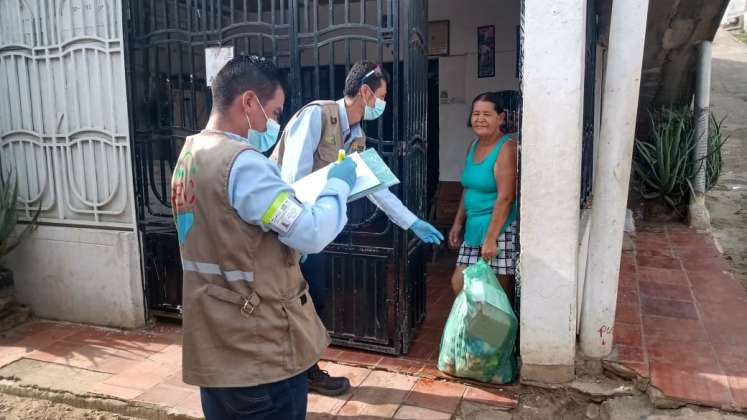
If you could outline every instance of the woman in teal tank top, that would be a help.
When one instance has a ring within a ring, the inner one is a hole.
[[[459,247],[457,266],[452,277],[452,285],[455,295],[463,288],[463,268],[477,262],[482,258],[487,261],[495,271],[501,285],[512,303],[514,296],[514,285],[517,221],[517,204],[515,199],[517,166],[517,145],[505,131],[506,114],[497,95],[491,91],[477,96],[473,102],[469,123],[477,138],[469,148],[461,181],[464,188],[459,208],[449,235],[449,243],[454,248]]]

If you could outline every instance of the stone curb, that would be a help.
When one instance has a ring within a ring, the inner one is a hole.
[[[51,402],[63,404],[82,409],[91,409],[148,420],[203,420],[203,417],[196,417],[188,414],[182,413],[153,404],[127,401],[111,397],[91,393],[79,394],[34,386],[21,385],[11,379],[5,378],[0,380],[0,392],[19,397],[47,400]]]

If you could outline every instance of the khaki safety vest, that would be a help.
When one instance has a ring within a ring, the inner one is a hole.
[[[276,233],[263,231],[259,226],[244,222],[230,204],[228,197],[228,179],[230,170],[237,155],[252,147],[236,141],[221,132],[207,130],[187,138],[181,151],[172,179],[172,206],[179,235],[183,272],[183,379],[185,383],[203,387],[243,387],[275,382],[292,377],[306,370],[318,361],[330,341],[326,330],[317,314],[298,265],[298,255],[279,241]]]
[[[339,150],[345,149],[345,140],[342,133],[342,128],[340,124],[340,109],[337,102],[328,100],[317,100],[309,103],[294,114],[293,118],[295,118],[304,110],[309,107],[317,106],[322,108],[322,117],[323,121],[320,140],[317,148],[314,153],[314,162],[312,170],[315,171],[337,160],[338,156]],[[287,127],[283,132],[277,145],[270,158],[281,167],[286,147],[302,147],[302,145],[287,145],[286,143],[289,133]],[[364,151],[366,144],[365,136],[350,140],[350,147],[345,151],[349,152]]]

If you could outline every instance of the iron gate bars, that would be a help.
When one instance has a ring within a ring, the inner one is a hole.
[[[368,146],[376,149],[403,182],[393,190],[415,213],[424,217],[426,186],[426,155],[427,59],[426,47],[427,7],[426,0],[127,0],[124,5],[127,22],[127,58],[138,225],[142,240],[146,290],[151,310],[178,315],[181,301],[181,276],[169,202],[171,173],[184,139],[204,126],[210,113],[210,92],[205,83],[205,49],[209,47],[232,47],[234,54],[255,54],[270,57],[286,72],[288,99],[283,124],[301,105],[313,99],[336,99],[342,96],[345,75],[356,60],[381,62],[391,75],[387,110],[381,119],[365,125]],[[326,252],[330,291],[325,320],[335,342],[390,353],[405,352],[415,329],[424,316],[425,304],[422,246],[388,220],[372,203],[361,199],[349,208],[349,225]]]

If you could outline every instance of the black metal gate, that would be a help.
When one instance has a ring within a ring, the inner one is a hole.
[[[133,152],[138,221],[141,237],[146,296],[150,310],[157,314],[179,316],[181,301],[181,276],[176,239],[169,205],[170,175],[184,139],[205,125],[211,108],[210,91],[205,82],[205,48],[232,45],[235,54],[255,54],[270,57],[287,72],[289,101],[281,125],[304,103],[316,98],[336,99],[342,95],[345,75],[354,62],[361,59],[384,63],[392,77],[387,110],[382,118],[365,126],[369,146],[378,150],[403,183],[393,190],[420,217],[426,214],[426,168],[427,52],[426,47],[427,1],[419,0],[126,0],[128,89],[134,142]],[[362,199],[350,207],[348,227],[326,251],[330,290],[326,323],[336,343],[396,354],[406,352],[412,336],[425,314],[425,288],[423,268],[423,247],[409,235],[395,226],[371,203]]]
[[[584,91],[582,138],[582,162],[581,185],[581,208],[587,208],[591,206],[593,182],[595,122],[596,118],[595,111],[595,100],[597,52],[597,17],[595,0],[587,0],[585,46]]]

